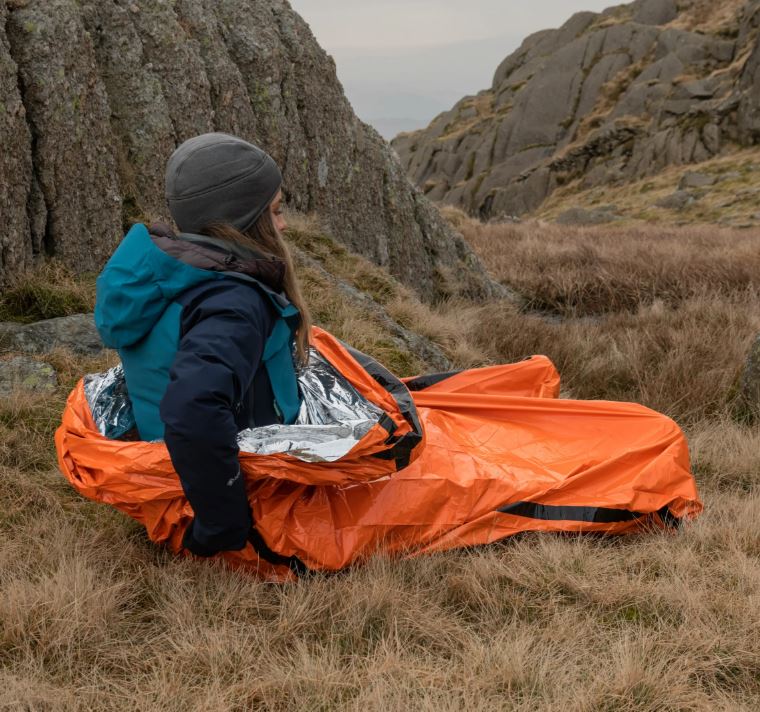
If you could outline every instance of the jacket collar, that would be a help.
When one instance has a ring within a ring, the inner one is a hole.
[[[155,223],[149,229],[151,239],[161,250],[186,264],[202,269],[220,272],[236,272],[253,278],[261,282],[275,292],[282,292],[286,267],[283,260],[260,253],[245,246],[208,236],[185,233],[176,234],[167,224]]]

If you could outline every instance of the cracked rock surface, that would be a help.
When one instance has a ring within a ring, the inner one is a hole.
[[[97,355],[105,349],[95,325],[93,314],[79,314],[45,320],[28,324],[20,324],[12,322],[0,322],[0,354],[4,352],[19,352],[27,354],[44,354],[56,348],[65,348],[76,354],[85,355]]]
[[[445,223],[432,205],[411,186],[394,152],[375,131],[358,120],[344,95],[332,60],[318,45],[306,23],[281,0],[0,0],[0,284],[42,255],[54,255],[81,272],[99,270],[132,222],[168,219],[162,192],[166,159],[178,144],[197,133],[215,130],[234,133],[265,147],[283,168],[287,204],[303,212],[318,212],[339,240],[381,266],[429,300],[456,281],[462,293],[488,298],[498,291],[464,241]]]

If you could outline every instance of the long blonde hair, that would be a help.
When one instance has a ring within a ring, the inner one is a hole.
[[[245,232],[241,232],[231,225],[224,223],[213,223],[205,227],[202,232],[213,237],[241,245],[262,254],[266,257],[273,257],[282,261],[285,265],[283,289],[288,299],[300,312],[300,323],[295,334],[296,355],[301,366],[308,363],[309,340],[312,323],[310,313],[303,296],[290,251],[284,239],[275,226],[269,210],[266,210],[253,226]]]

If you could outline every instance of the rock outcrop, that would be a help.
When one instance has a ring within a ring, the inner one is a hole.
[[[318,260],[296,247],[293,251],[296,265],[306,267],[318,273],[323,283],[336,293],[340,294],[347,304],[358,313],[367,313],[387,334],[397,348],[404,352],[414,354],[431,369],[437,372],[444,372],[452,370],[452,363],[439,346],[427,337],[405,328],[393,319],[381,305],[366,293],[359,290],[347,282],[332,274],[321,265]]]
[[[18,352],[28,354],[45,354],[57,348],[66,349],[76,354],[92,356],[100,353],[105,349],[95,325],[93,314],[78,314],[69,316],[54,318],[28,324],[21,324],[13,322],[0,322],[0,352]]]
[[[533,34],[498,67],[491,88],[459,102],[452,110],[437,117],[427,129],[399,136],[392,142],[411,178],[430,199],[456,205],[481,218],[530,214],[558,187],[576,185],[581,189],[631,181],[656,173],[668,165],[698,163],[738,146],[754,146],[760,139],[760,0],[738,0],[712,4],[704,0],[642,0],[598,13],[578,13],[560,28]]]
[[[213,130],[236,133],[265,147],[283,167],[287,204],[303,212],[318,211],[338,239],[391,272],[426,298],[435,298],[441,271],[458,276],[463,292],[489,296],[497,289],[460,236],[453,232],[427,200],[410,186],[402,166],[378,134],[356,118],[336,77],[334,63],[318,45],[305,22],[281,0],[0,0],[0,282],[41,255],[54,255],[81,271],[99,269],[132,221],[167,218],[163,195],[163,173],[166,159],[177,144],[196,134]]]

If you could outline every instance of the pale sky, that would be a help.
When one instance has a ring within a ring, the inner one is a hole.
[[[497,65],[532,32],[562,25],[574,12],[584,10],[599,11],[617,3],[607,0],[291,0],[291,5],[307,21],[320,44],[335,59],[339,77],[358,115],[389,137],[400,131],[421,127],[464,96],[489,87]]]

